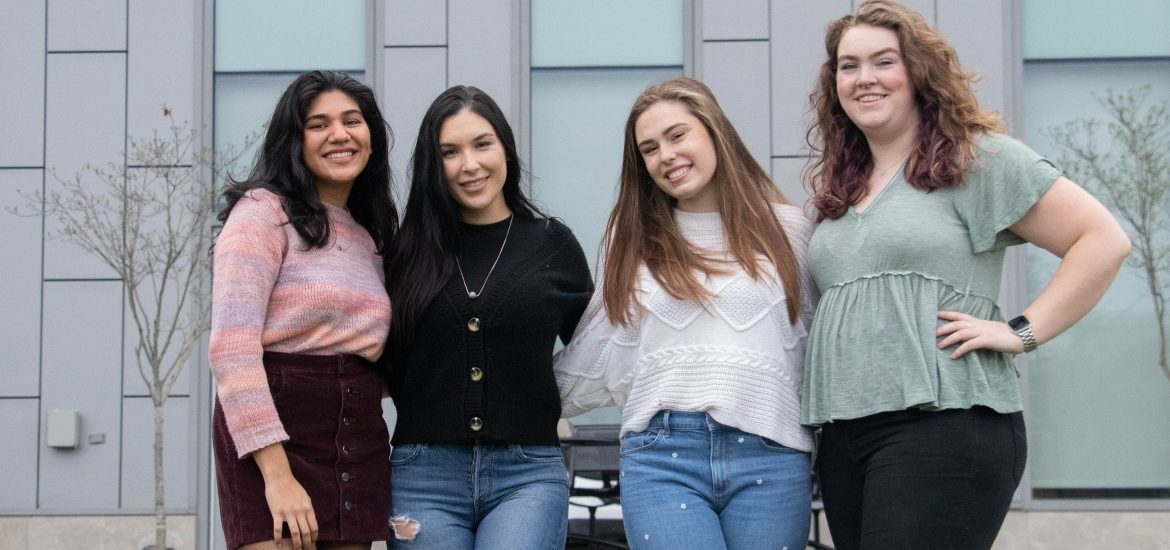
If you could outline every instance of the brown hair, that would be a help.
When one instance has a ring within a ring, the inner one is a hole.
[[[723,227],[732,255],[751,277],[758,280],[764,273],[757,255],[761,255],[774,265],[788,297],[789,321],[796,323],[800,301],[799,268],[791,245],[773,210],[773,203],[789,203],[755,160],[706,85],[694,79],[679,77],[648,86],[635,101],[626,122],[618,198],[607,225],[608,240],[603,246],[605,261],[602,292],[609,320],[617,324],[629,324],[634,308],[642,308],[635,295],[640,264],[645,263],[651,274],[664,290],[677,299],[704,303],[712,294],[696,279],[699,273],[708,275],[724,272],[719,262],[698,252],[681,234],[674,221],[672,209],[676,202],[653,182],[637,145],[635,126],[638,119],[652,105],[664,101],[678,102],[700,121],[712,139],[718,164],[708,185],[716,186]]]
[[[867,181],[873,169],[873,161],[865,137],[844,112],[836,90],[837,49],[846,30],[859,25],[870,25],[890,29],[897,35],[900,49],[912,84],[919,113],[918,136],[905,167],[905,179],[916,188],[924,191],[961,185],[965,168],[973,161],[975,136],[979,133],[1001,131],[1001,123],[997,114],[981,112],[971,85],[978,77],[962,70],[955,50],[916,12],[889,0],[868,0],[858,7],[855,14],[839,18],[827,25],[825,40],[827,58],[821,66],[817,86],[809,96],[813,120],[806,137],[815,157],[805,173],[813,194],[812,201],[818,212],[817,221],[839,218],[864,196]]]

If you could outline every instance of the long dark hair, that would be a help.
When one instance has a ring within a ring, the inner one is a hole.
[[[248,177],[240,181],[232,180],[223,193],[226,205],[218,215],[219,221],[225,221],[236,204],[245,193],[254,188],[263,188],[283,197],[284,209],[293,227],[311,248],[327,246],[330,236],[330,227],[325,206],[320,202],[314,178],[303,161],[304,120],[312,103],[322,92],[341,90],[357,103],[369,129],[371,140],[371,154],[365,167],[355,180],[346,204],[353,218],[369,232],[380,254],[384,254],[398,229],[398,215],[391,193],[391,173],[388,154],[393,134],[381,113],[372,89],[343,73],[330,71],[311,71],[300,75],[293,81],[278,100],[253,167]]]
[[[424,310],[455,271],[455,255],[462,237],[460,207],[448,190],[439,143],[441,127],[448,118],[465,110],[469,110],[485,119],[492,127],[504,150],[507,172],[502,192],[507,205],[514,215],[531,218],[544,216],[528,198],[521,187],[524,171],[520,162],[513,132],[504,115],[492,98],[474,86],[456,85],[441,93],[429,107],[422,120],[412,158],[411,185],[400,232],[387,255],[387,281],[393,307],[392,330],[388,344],[391,363],[401,355],[401,351],[412,342],[416,325]]]
[[[870,25],[889,29],[896,34],[919,111],[917,141],[908,158],[904,171],[905,178],[915,188],[924,191],[962,185],[964,169],[974,161],[976,134],[1000,131],[1003,125],[996,114],[981,111],[971,86],[977,76],[963,70],[954,49],[920,14],[900,4],[885,0],[867,0],[858,7],[855,14],[843,16],[827,25],[825,40],[826,60],[821,64],[817,86],[810,95],[812,120],[805,138],[816,155],[805,174],[813,193],[812,201],[817,210],[817,221],[839,218],[865,195],[865,184],[873,169],[873,161],[865,137],[844,111],[836,91],[837,49],[845,31],[859,25]]]

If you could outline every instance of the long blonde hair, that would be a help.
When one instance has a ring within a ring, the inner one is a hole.
[[[758,280],[765,275],[756,255],[761,255],[773,264],[786,293],[789,321],[795,324],[800,310],[800,287],[799,266],[791,245],[773,210],[774,203],[789,203],[752,156],[707,86],[695,79],[679,77],[648,86],[635,101],[626,122],[619,195],[607,225],[608,242],[603,245],[606,259],[602,285],[603,299],[609,319],[616,324],[629,324],[634,308],[641,308],[635,293],[640,264],[645,263],[655,280],[674,298],[704,303],[712,294],[696,279],[696,272],[709,275],[726,271],[717,262],[696,251],[681,234],[673,219],[674,199],[658,188],[652,180],[637,145],[635,126],[638,119],[652,105],[664,101],[678,102],[700,121],[712,138],[718,165],[708,185],[716,186],[724,231],[733,256],[751,277]]]

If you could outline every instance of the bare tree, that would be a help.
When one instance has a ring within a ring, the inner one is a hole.
[[[1080,119],[1047,129],[1045,133],[1054,140],[1061,151],[1059,161],[1072,175],[1122,219],[1135,249],[1126,262],[1144,274],[1152,297],[1159,338],[1159,366],[1166,377],[1170,379],[1168,356],[1166,268],[1170,267],[1170,136],[1170,110],[1166,102],[1150,104],[1151,86],[1146,86],[1117,93],[1108,89],[1103,97],[1093,96],[1106,111],[1107,120]]]
[[[124,164],[86,165],[77,173],[67,178],[54,174],[60,185],[56,190],[27,195],[33,213],[54,219],[59,227],[48,236],[72,243],[100,259],[122,279],[127,309],[136,329],[134,353],[139,373],[153,403],[153,429],[155,550],[166,549],[165,466],[163,459],[165,406],[172,389],[210,325],[210,250],[215,203],[214,182],[221,180],[235,164],[243,149],[214,152],[200,146],[200,134],[186,123],[176,123],[169,107],[162,108],[170,129],[146,139],[130,137]],[[245,140],[245,148],[254,141],[254,137]]]

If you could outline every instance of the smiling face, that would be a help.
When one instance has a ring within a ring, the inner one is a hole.
[[[915,103],[915,92],[899,47],[898,37],[892,29],[862,24],[850,28],[842,35],[837,51],[836,89],[840,103],[847,116],[869,139],[892,140],[916,129],[918,124],[918,109]]]
[[[713,140],[705,126],[680,101],[664,100],[651,105],[636,119],[634,132],[637,146],[651,178],[661,190],[677,200],[679,210],[694,212],[718,212],[718,189],[711,184],[718,163]]]
[[[319,200],[344,208],[354,181],[366,166],[371,154],[371,141],[369,129],[358,105],[350,96],[339,90],[329,90],[318,95],[310,105],[304,123],[302,157],[317,186]]]
[[[468,109],[464,109],[443,121],[439,134],[439,147],[443,162],[444,174],[449,191],[461,208],[462,221],[474,224],[487,224],[503,220],[510,214],[503,193],[507,173],[506,156],[503,146],[490,123],[484,118]]]

